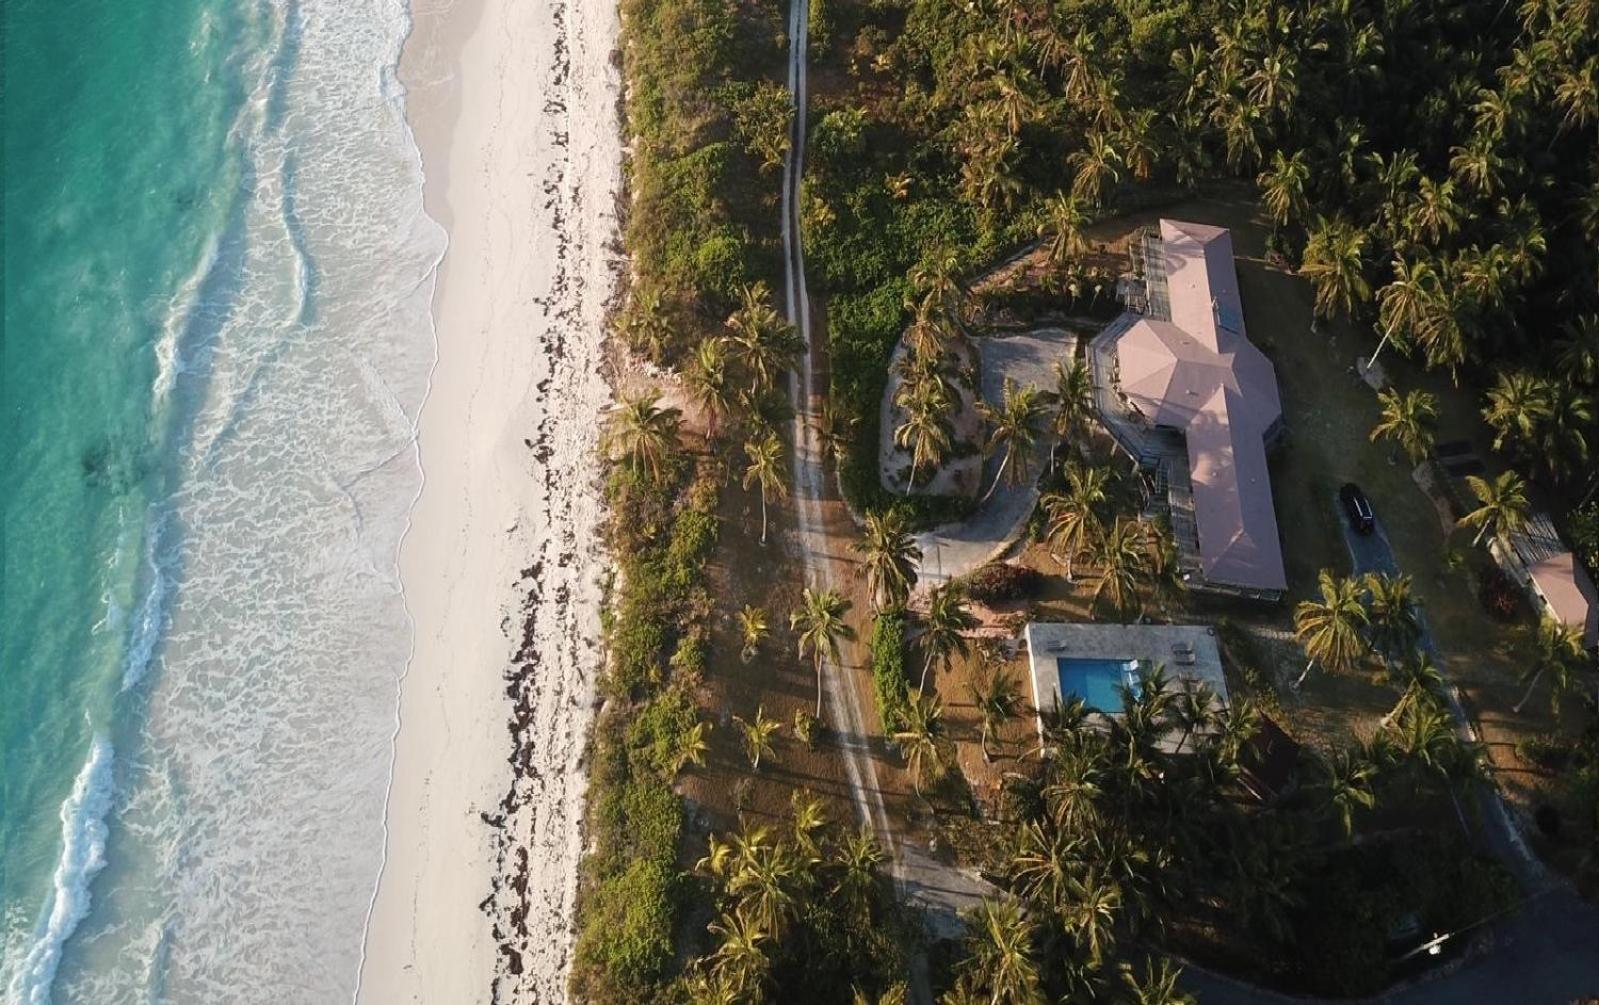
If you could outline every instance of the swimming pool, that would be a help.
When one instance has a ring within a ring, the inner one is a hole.
[[[1121,694],[1119,688],[1125,686],[1136,690],[1138,677],[1136,660],[1061,657],[1056,659],[1062,700],[1075,696],[1082,699],[1089,708],[1105,712],[1117,712],[1121,710]]]

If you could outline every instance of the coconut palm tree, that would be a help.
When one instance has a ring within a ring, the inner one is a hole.
[[[1106,187],[1115,185],[1120,177],[1118,169],[1121,164],[1121,157],[1111,140],[1102,131],[1092,130],[1086,135],[1086,146],[1068,155],[1068,165],[1075,170],[1071,191],[1073,196],[1087,205],[1100,206]]]
[[[1109,472],[1103,468],[1071,464],[1066,468],[1066,491],[1044,495],[1043,506],[1049,518],[1045,535],[1053,554],[1063,560],[1068,582],[1074,582],[1073,568],[1075,559],[1087,551],[1100,534],[1101,526],[1098,511],[1108,500]]]
[[[1420,702],[1437,702],[1443,693],[1444,681],[1441,673],[1424,650],[1416,649],[1403,659],[1385,669],[1383,676],[1385,682],[1398,687],[1400,695],[1395,704],[1381,720],[1381,725],[1387,727],[1399,718],[1414,704]]]
[[[1173,753],[1180,753],[1190,737],[1197,732],[1203,734],[1215,726],[1218,720],[1221,703],[1216,693],[1209,683],[1195,677],[1185,677],[1181,681],[1175,696],[1172,713],[1173,722],[1183,730]]]
[[[833,590],[817,591],[807,587],[803,589],[801,606],[790,614],[791,630],[799,632],[798,643],[799,656],[802,660],[809,654],[813,658],[817,682],[816,716],[819,720],[822,715],[822,677],[824,660],[829,657],[838,662],[840,642],[854,640],[856,631],[843,620],[853,605]]]
[[[1080,449],[1095,415],[1094,387],[1091,370],[1085,362],[1075,358],[1069,365],[1058,360],[1055,365],[1056,384],[1050,401],[1053,411],[1051,422],[1051,432],[1064,443],[1072,444]],[[1052,448],[1050,456],[1050,474],[1054,473],[1055,453]]]
[[[636,472],[643,472],[653,481],[659,481],[669,458],[678,446],[681,411],[675,408],[660,408],[660,394],[652,390],[625,396],[608,422],[605,439],[606,451],[617,451]]]
[[[677,775],[689,766],[703,767],[708,753],[708,736],[712,724],[701,721],[696,723],[683,736],[673,757],[672,775]]]
[[[1569,381],[1585,386],[1599,385],[1599,315],[1590,314],[1581,316],[1563,326],[1563,336],[1557,343],[1555,360],[1557,371],[1565,375]]]
[[[1103,532],[1091,546],[1093,562],[1099,567],[1099,578],[1096,582],[1091,601],[1091,610],[1098,612],[1102,603],[1108,603],[1112,612],[1123,618],[1130,616],[1139,606],[1138,589],[1149,570],[1148,532],[1143,522],[1118,516],[1112,526]]]
[[[1061,270],[1077,262],[1087,252],[1089,245],[1082,231],[1088,220],[1088,215],[1078,199],[1066,192],[1058,192],[1048,202],[1046,221],[1038,227],[1039,237],[1050,236],[1048,259],[1051,266]]]
[[[1316,314],[1329,318],[1338,312],[1353,314],[1357,307],[1371,299],[1371,289],[1365,274],[1366,233],[1355,225],[1340,217],[1330,219],[1322,217],[1311,228],[1304,252],[1300,272],[1310,280],[1314,288]]]
[[[833,397],[823,402],[815,428],[819,446],[824,460],[831,460],[835,465],[841,463],[851,442],[858,423],[858,417],[846,414]]]
[[[1142,973],[1135,971],[1131,965],[1124,962],[1119,969],[1123,984],[1127,990],[1126,1005],[1195,1005],[1197,999],[1176,987],[1183,971],[1174,966],[1169,958],[1146,957]]]
[[[1563,479],[1573,471],[1584,468],[1589,457],[1588,432],[1593,429],[1593,401],[1589,396],[1569,383],[1563,383],[1554,390],[1548,416],[1540,431],[1538,444],[1545,468],[1555,479]]]
[[[1019,387],[1006,377],[1003,386],[1001,402],[997,407],[981,400],[977,402],[977,409],[990,428],[986,450],[989,455],[1003,449],[1004,457],[991,485],[980,501],[985,503],[1009,471],[1011,484],[1020,484],[1025,481],[1030,467],[1031,455],[1043,421],[1047,404],[1043,395],[1034,386]]]
[[[944,769],[938,744],[943,732],[943,708],[937,697],[918,692],[912,695],[901,718],[900,727],[891,737],[905,756],[916,793],[921,798],[921,786],[924,776],[941,777]]]
[[[951,317],[957,316],[965,292],[959,280],[959,254],[953,246],[945,245],[936,248],[915,265],[907,275],[912,299],[907,301],[907,306],[917,310],[925,310],[929,316],[942,313]]]
[[[1269,165],[1258,175],[1257,182],[1261,191],[1262,201],[1275,223],[1281,227],[1296,219],[1303,220],[1308,212],[1306,190],[1310,172],[1306,152],[1301,149],[1286,157],[1281,150],[1275,150]]]
[[[1473,546],[1481,544],[1485,536],[1506,544],[1511,535],[1523,529],[1527,523],[1529,507],[1524,480],[1513,471],[1505,471],[1490,481],[1475,475],[1467,476],[1467,484],[1479,502],[1479,507],[1461,518],[1460,525],[1478,528],[1473,540]]]
[[[1000,729],[1010,720],[1018,715],[1022,697],[1014,682],[1006,675],[993,667],[982,681],[969,685],[970,694],[981,718],[980,748],[986,764],[993,760],[988,745]]]
[[[1318,762],[1321,770],[1316,786],[1330,811],[1339,822],[1347,838],[1352,837],[1355,812],[1360,809],[1370,810],[1376,802],[1373,784],[1376,774],[1376,767],[1356,751],[1345,748],[1336,751],[1329,757]]]
[[[768,432],[746,443],[745,448],[748,463],[741,483],[746,491],[753,485],[759,486],[762,518],[760,543],[764,545],[767,540],[767,501],[769,495],[786,496],[788,489],[788,483],[784,457],[783,443],[775,434]]]
[[[965,587],[959,580],[953,580],[934,590],[930,598],[921,641],[926,657],[918,688],[925,691],[930,668],[936,662],[945,667],[953,655],[967,656],[968,644],[964,633],[977,627],[978,621],[971,613]]]
[[[739,294],[740,305],[727,320],[733,345],[750,379],[750,395],[757,398],[765,390],[771,388],[777,375],[792,368],[798,361],[804,350],[804,343],[792,326],[785,322],[773,306],[770,291],[763,282],[743,286]]]
[[[741,661],[748,664],[757,653],[760,645],[769,634],[768,613],[762,608],[751,605],[745,605],[736,616],[742,642]]]
[[[1091,963],[1097,966],[1103,962],[1114,941],[1114,926],[1123,904],[1123,891],[1119,884],[1097,866],[1091,866],[1072,875],[1067,880],[1067,896],[1061,918],[1064,927],[1084,952]]]
[[[1321,599],[1301,601],[1294,611],[1296,634],[1308,657],[1305,669],[1294,682],[1296,689],[1318,662],[1331,673],[1343,672],[1353,668],[1367,650],[1361,633],[1370,620],[1362,600],[1361,582],[1353,578],[1341,578],[1324,569],[1319,573],[1318,584]]]
[[[1534,654],[1521,678],[1529,683],[1527,691],[1514,707],[1513,711],[1519,714],[1530,699],[1539,682],[1547,675],[1551,678],[1550,699],[1551,711],[1558,716],[1563,695],[1570,690],[1573,682],[1573,675],[1584,659],[1581,630],[1545,615],[1540,621],[1535,638]]]
[[[1070,899],[1069,880],[1079,865],[1084,851],[1078,839],[1059,828],[1047,828],[1038,820],[1022,826],[1016,853],[1011,860],[1011,878],[1016,889],[1030,906],[1056,914],[1065,913]]]
[[[722,336],[702,340],[683,376],[693,399],[704,411],[706,416],[706,440],[714,440],[722,421],[738,406],[739,396],[728,373],[729,341]]]
[[[918,391],[906,409],[906,419],[895,429],[894,440],[897,447],[912,451],[911,481],[913,485],[917,474],[927,465],[938,466],[953,446],[953,429],[947,417],[947,401]]]
[[[1437,412],[1435,396],[1423,390],[1413,390],[1402,394],[1394,388],[1384,388],[1379,394],[1381,417],[1371,431],[1370,438],[1373,443],[1381,439],[1390,439],[1401,448],[1413,464],[1419,464],[1431,449],[1434,441],[1434,428]]]
[[[1378,291],[1379,323],[1384,335],[1366,366],[1374,365],[1383,348],[1391,341],[1403,347],[1424,337],[1436,319],[1439,277],[1430,259],[1421,256],[1412,261],[1396,253],[1393,262],[1394,279]]]
[[[758,773],[762,759],[766,757],[776,757],[772,741],[778,734],[782,726],[778,720],[767,718],[764,714],[764,708],[759,706],[754,721],[747,721],[737,716],[732,717],[740,728],[747,756],[750,761],[752,770]]]
[[[754,841],[741,844],[735,839],[736,859],[727,889],[729,894],[738,900],[738,908],[747,915],[749,920],[780,939],[788,925],[799,912],[794,892],[802,879],[800,864],[790,846],[783,842]]]
[[[921,553],[905,524],[903,516],[897,509],[883,513],[868,513],[864,540],[855,544],[852,549],[865,557],[863,563],[874,610],[878,612],[903,607],[916,583]]]
[[[833,861],[838,877],[836,890],[856,912],[863,914],[869,909],[880,882],[880,870],[887,857],[884,850],[870,829],[864,827],[835,844]]]
[[[1422,628],[1410,576],[1368,572],[1361,580],[1365,592],[1371,645],[1387,662],[1401,654],[1408,652],[1420,637]]]
[[[1548,380],[1525,370],[1499,374],[1495,384],[1487,393],[1487,406],[1483,411],[1483,418],[1495,432],[1494,450],[1512,449],[1525,456],[1531,456],[1536,447],[1539,433],[1551,416],[1553,408],[1554,386]]]
[[[994,1005],[1042,1005],[1046,1000],[1042,992],[1039,971],[1033,959],[1035,926],[1014,901],[984,900],[968,920],[970,953],[962,965],[963,975],[985,992],[985,1000]]]
[[[712,972],[704,987],[700,1001],[733,1003],[744,1000],[749,990],[760,984],[765,978],[770,966],[764,947],[770,936],[770,931],[743,909],[739,908],[723,914],[708,926],[709,931],[718,938],[720,944],[711,958]],[[715,997],[729,992],[730,997]]]

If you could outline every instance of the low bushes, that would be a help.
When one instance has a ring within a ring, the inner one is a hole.
[[[1042,576],[1038,571],[1026,566],[1008,564],[1001,562],[993,562],[979,568],[969,575],[966,580],[968,595],[977,602],[991,605],[996,603],[1033,598],[1042,586]]]
[[[902,612],[887,612],[878,615],[874,620],[871,639],[871,662],[873,695],[885,733],[893,733],[898,729],[908,705],[909,678],[904,663],[904,642],[906,619]]]

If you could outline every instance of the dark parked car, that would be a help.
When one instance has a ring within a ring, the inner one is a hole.
[[[1369,501],[1359,486],[1353,483],[1347,483],[1340,488],[1339,496],[1350,525],[1360,534],[1370,534],[1375,528],[1374,512]]]

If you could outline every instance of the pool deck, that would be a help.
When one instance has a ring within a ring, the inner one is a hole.
[[[1138,660],[1163,666],[1175,685],[1190,677],[1208,683],[1224,706],[1227,702],[1227,690],[1214,628],[1202,625],[1161,625],[1033,622],[1025,627],[1034,709],[1049,710],[1061,695],[1057,659]]]

